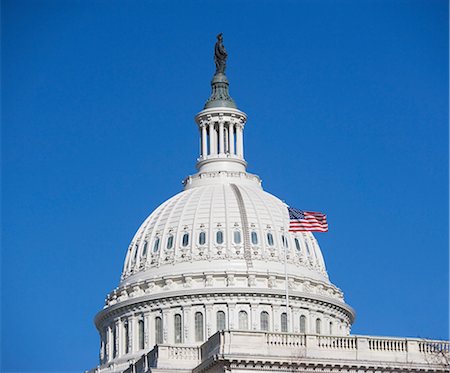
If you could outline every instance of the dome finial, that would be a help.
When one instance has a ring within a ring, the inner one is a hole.
[[[226,60],[228,56],[228,55],[225,48],[223,44],[223,33],[219,33],[217,36],[217,41],[215,45],[215,50],[214,59],[216,67],[216,70],[215,75],[219,74],[220,73],[224,74],[225,73],[226,65]]]
[[[223,33],[218,33],[214,51],[214,61],[216,66],[216,70],[211,83],[212,91],[211,95],[207,101],[204,108],[206,109],[216,107],[220,107],[237,108],[236,104],[229,94],[229,83],[225,74],[226,62],[228,55],[223,44]]]

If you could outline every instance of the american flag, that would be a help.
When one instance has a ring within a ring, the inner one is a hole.
[[[319,212],[305,211],[299,210],[294,208],[288,207],[290,222],[289,231],[294,232],[308,231],[317,232],[328,232],[328,225],[325,214]]]

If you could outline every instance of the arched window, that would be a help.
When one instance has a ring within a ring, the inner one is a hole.
[[[223,236],[223,232],[219,230],[219,231],[216,232],[216,243],[220,245],[221,243],[222,245],[224,241]]]
[[[240,311],[239,314],[239,329],[243,330],[247,330],[248,328],[248,315],[246,311]]]
[[[139,247],[137,243],[135,246],[134,259],[134,261],[136,261],[138,253]]]
[[[155,320],[155,343],[158,344],[162,344],[163,342],[163,325],[162,318],[160,317],[156,317]]]
[[[166,249],[170,250],[171,249],[173,248],[174,238],[174,237],[171,233],[168,237],[167,242]]]
[[[241,242],[241,232],[237,230],[235,231],[234,231],[233,235],[233,239],[235,244],[240,244]]]
[[[184,233],[183,237],[182,238],[182,246],[184,247],[188,246],[189,242],[189,233]]]
[[[226,329],[226,325],[225,312],[223,311],[218,311],[216,315],[217,330],[220,331],[220,330],[224,330]]]
[[[145,257],[147,253],[148,243],[149,242],[145,241],[144,244],[142,255],[143,256]]]
[[[117,356],[117,335],[116,328],[117,327],[113,326],[112,335],[113,354],[113,358],[116,358]]]
[[[305,244],[308,256],[312,255],[311,254],[309,246],[307,240],[303,241],[305,242]]]
[[[140,350],[144,349],[144,322],[143,320],[139,320],[138,323],[138,344]]]
[[[257,245],[258,243],[258,238],[257,233],[256,231],[252,231],[251,234],[251,241],[253,245]]]
[[[299,253],[301,252],[301,248],[300,243],[298,239],[299,238],[295,238],[295,244],[296,248]]]
[[[329,322],[329,334],[332,335],[333,333],[333,323],[331,322]]]
[[[306,333],[306,316],[302,315],[300,317],[300,333]]]
[[[268,232],[267,235],[267,241],[269,246],[273,246],[274,244],[273,236],[271,232]]]
[[[182,343],[182,318],[180,314],[176,314],[174,317],[174,342],[177,343]]]
[[[282,313],[281,316],[280,320],[281,322],[281,332],[288,332],[288,324],[287,313]]]
[[[321,320],[322,319],[318,318],[316,320],[316,334],[321,334]]]
[[[200,245],[204,245],[206,242],[206,233],[202,231],[201,233],[200,231],[199,238],[199,243]]]
[[[269,329],[269,316],[268,312],[264,311],[262,311],[260,315],[260,327],[262,331],[268,331]]]
[[[196,312],[195,315],[195,339],[198,343],[199,342],[203,341],[204,337],[204,331],[203,314],[200,312]]]
[[[282,235],[282,239],[283,247],[287,249],[288,247],[288,241],[286,236],[284,235]]]
[[[159,249],[160,239],[159,237],[156,237],[154,243],[153,247],[153,251],[154,253],[158,252]]]
[[[125,353],[126,355],[129,351],[129,342],[128,344],[129,338],[129,325],[127,321],[125,321],[123,325],[123,330],[124,334],[123,341],[123,350]]]

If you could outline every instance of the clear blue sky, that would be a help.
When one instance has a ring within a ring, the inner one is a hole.
[[[329,234],[317,234],[332,281],[344,290],[347,302],[358,311],[353,333],[411,337],[448,338],[448,3],[443,0],[364,1],[360,0],[252,1],[10,1],[2,1],[2,326],[2,371],[81,371],[97,365],[99,342],[92,318],[102,308],[105,295],[118,284],[125,251],[137,227],[154,208],[181,189],[181,179],[193,172],[198,149],[197,129],[193,119],[209,95],[214,66],[212,58],[215,35],[221,31],[229,54],[228,71],[232,96],[249,118],[245,133],[246,158],[251,172],[261,175],[265,189],[296,207],[327,212],[330,226]]]

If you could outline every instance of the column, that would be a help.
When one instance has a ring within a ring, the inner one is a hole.
[[[219,123],[219,154],[224,154],[224,123],[222,119]]]
[[[242,128],[239,124],[238,126],[237,124],[236,129],[237,134],[236,132],[237,140],[236,138],[237,155],[238,157],[243,158],[243,135]]]
[[[110,361],[111,359],[111,329],[109,325],[106,329],[105,344],[106,342],[105,353],[105,362]]]
[[[152,348],[155,344],[155,323],[154,318],[150,318],[150,312],[149,314],[148,312],[144,314],[144,348]]]
[[[217,141],[216,143],[217,137],[216,132],[214,127],[214,123],[212,121],[209,125],[209,129],[210,145],[210,155],[216,155],[217,153]]]
[[[258,320],[257,313],[258,309],[258,305],[255,303],[250,303],[250,312],[251,318],[250,316],[251,321],[251,325],[249,325],[249,329],[252,330],[257,330],[259,329],[257,321]]]
[[[234,124],[231,122],[229,122],[229,128],[228,132],[229,138],[229,153],[232,155],[236,154],[235,153],[234,136]]]
[[[234,303],[229,303],[228,306],[228,328],[232,330],[232,329],[236,329],[237,327],[235,320],[236,318],[235,311],[236,313],[236,304]]]
[[[136,316],[132,316],[128,318],[129,326],[128,324],[129,330],[129,336],[130,340],[129,349],[130,353],[133,353],[138,350],[137,345],[137,333],[138,333],[137,329],[137,325]]]
[[[227,154],[229,154],[229,142],[228,127],[226,126],[224,126],[224,145],[225,147],[224,152]]]
[[[213,314],[213,306],[209,304],[205,306],[204,319],[204,324],[206,339],[208,339],[212,334],[212,330],[213,324],[212,326]]]
[[[206,158],[207,154],[207,137],[206,126],[207,125],[203,124],[201,126],[201,156],[202,158]]]

